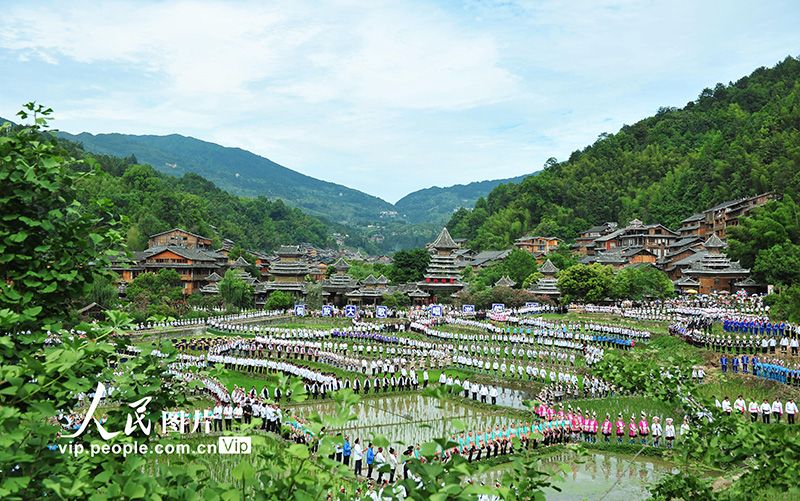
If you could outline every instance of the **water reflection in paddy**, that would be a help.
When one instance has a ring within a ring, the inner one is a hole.
[[[500,388],[499,394],[497,400],[497,405],[518,409],[527,409],[524,405],[524,400],[535,400],[536,395],[530,392],[526,391],[507,388]]]
[[[490,428],[512,424],[512,420],[485,410],[450,400],[442,400],[415,394],[363,399],[351,409],[358,418],[342,428],[355,437],[361,437],[364,441],[377,434],[386,436],[393,444],[414,444],[426,442],[439,437],[452,435],[457,429],[453,421],[457,419],[464,423],[466,431],[483,431]],[[334,413],[335,405],[331,400],[301,405],[292,410],[299,416],[308,416],[317,411],[322,415]]]
[[[566,463],[570,468],[570,472],[559,484],[561,492],[549,488],[546,492],[548,501],[571,500],[579,499],[613,501],[630,501],[650,498],[648,487],[665,475],[679,471],[670,463],[656,458],[636,458],[630,455],[593,452],[577,461],[575,455],[570,450],[543,458],[544,468],[552,468],[554,472],[558,463]],[[485,473],[476,480],[481,482],[492,483],[499,481],[507,467],[501,466]]]

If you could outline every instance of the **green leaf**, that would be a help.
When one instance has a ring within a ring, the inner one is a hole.
[[[255,475],[255,471],[251,463],[248,458],[244,458],[232,469],[232,474],[234,478],[245,481],[251,481]],[[298,443],[293,445],[299,445]]]
[[[24,241],[28,236],[28,233],[24,231],[20,231],[20,232],[8,236],[6,240],[16,243],[20,243]]]
[[[123,495],[131,499],[135,499],[144,498],[147,491],[138,478],[135,477],[128,480],[125,484],[123,488]]]
[[[309,457],[309,452],[307,446],[300,444],[293,444],[287,448],[287,452],[292,456],[301,459],[305,459]]]

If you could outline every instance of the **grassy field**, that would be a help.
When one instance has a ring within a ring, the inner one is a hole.
[[[642,352],[656,360],[662,359],[665,357],[680,357],[685,358],[696,364],[702,363],[704,360],[703,353],[696,347],[688,343],[679,337],[666,335],[656,337],[647,344],[639,344],[633,350]]]

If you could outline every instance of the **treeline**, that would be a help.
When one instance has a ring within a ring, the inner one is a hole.
[[[160,173],[148,165],[140,165],[133,156],[127,158],[85,153],[78,144],[67,143],[73,155],[85,160],[75,168],[82,169],[98,167],[100,171],[96,175],[83,177],[77,183],[78,199],[86,205],[99,199],[108,199],[111,205],[106,210],[124,217],[123,229],[129,249],[140,250],[146,247],[148,236],[177,226],[211,238],[218,244],[224,239],[230,239],[244,248],[267,252],[283,244],[311,243],[316,246],[332,246],[331,226],[319,219],[287,205],[279,199],[271,200],[264,197],[246,198],[235,196],[217,187],[211,182],[198,175],[190,173],[175,177]]]
[[[766,283],[774,286],[773,293],[767,297],[767,302],[772,307],[771,314],[777,320],[800,321],[800,208],[791,196],[786,195],[781,201],[773,201],[753,211],[749,217],[742,218],[739,225],[731,228],[728,240],[729,245],[728,254],[753,271],[754,278],[761,283]]]
[[[800,185],[800,61],[790,56],[772,68],[760,68],[737,82],[703,90],[699,97],[682,108],[661,108],[656,115],[624,127],[615,134],[602,134],[594,144],[572,154],[567,161],[549,160],[539,175],[526,177],[521,183],[500,185],[485,198],[479,199],[474,208],[457,210],[447,226],[455,236],[467,238],[476,248],[503,248],[527,232],[571,239],[587,227],[607,221],[626,222],[634,218],[676,227],[682,219],[723,201],[770,191],[795,194]]]

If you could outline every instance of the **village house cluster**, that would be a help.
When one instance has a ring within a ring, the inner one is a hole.
[[[385,295],[400,292],[407,295],[413,304],[423,304],[446,297],[458,298],[459,293],[466,285],[461,278],[463,269],[480,270],[507,257],[512,249],[475,252],[466,247],[464,239],[453,239],[445,227],[427,248],[432,258],[423,279],[415,283],[392,285],[387,277],[370,275],[360,281],[348,275],[351,261],[391,264],[391,258],[384,256],[369,258],[356,251],[315,248],[309,244],[283,245],[271,254],[250,251],[256,262],[249,262],[240,256],[232,260],[233,241],[225,240],[219,248],[214,249],[212,239],[178,228],[150,236],[147,250],[133,253],[132,258],[122,257],[112,267],[121,278],[121,290],[139,274],[164,269],[174,269],[181,277],[184,293],[219,294],[218,284],[227,270],[234,270],[240,278],[253,286],[256,305],[263,305],[273,291],[284,291],[300,299],[306,294],[309,281],[320,282],[326,303],[340,306],[347,304],[378,305]],[[726,202],[685,219],[676,232],[661,224],[645,224],[635,218],[622,228],[612,221],[592,227],[580,234],[571,248],[585,264],[598,263],[618,269],[628,266],[655,266],[667,274],[680,292],[697,293],[744,290],[750,293],[765,289],[750,277],[750,271],[726,256],[724,238],[728,228],[737,224],[740,217],[771,199],[771,193],[754,197]],[[554,299],[558,297],[557,276],[560,270],[546,257],[564,243],[557,237],[526,236],[516,240],[514,246],[536,256],[542,277],[527,289],[536,296]],[[494,286],[512,287],[516,285],[509,277],[502,277]]]
[[[661,224],[644,224],[638,219],[631,220],[626,227],[621,227],[613,221],[592,227],[581,233],[572,246],[573,251],[583,256],[581,260],[584,264],[598,263],[618,269],[632,265],[652,265],[666,272],[680,292],[696,292],[704,294],[716,291],[732,292],[742,289],[750,293],[763,291],[765,286],[754,281],[750,276],[750,270],[744,268],[737,262],[727,258],[723,250],[727,245],[724,240],[730,227],[738,225],[739,218],[774,198],[770,192],[756,196],[724,202],[683,220],[679,229],[675,231]]]

